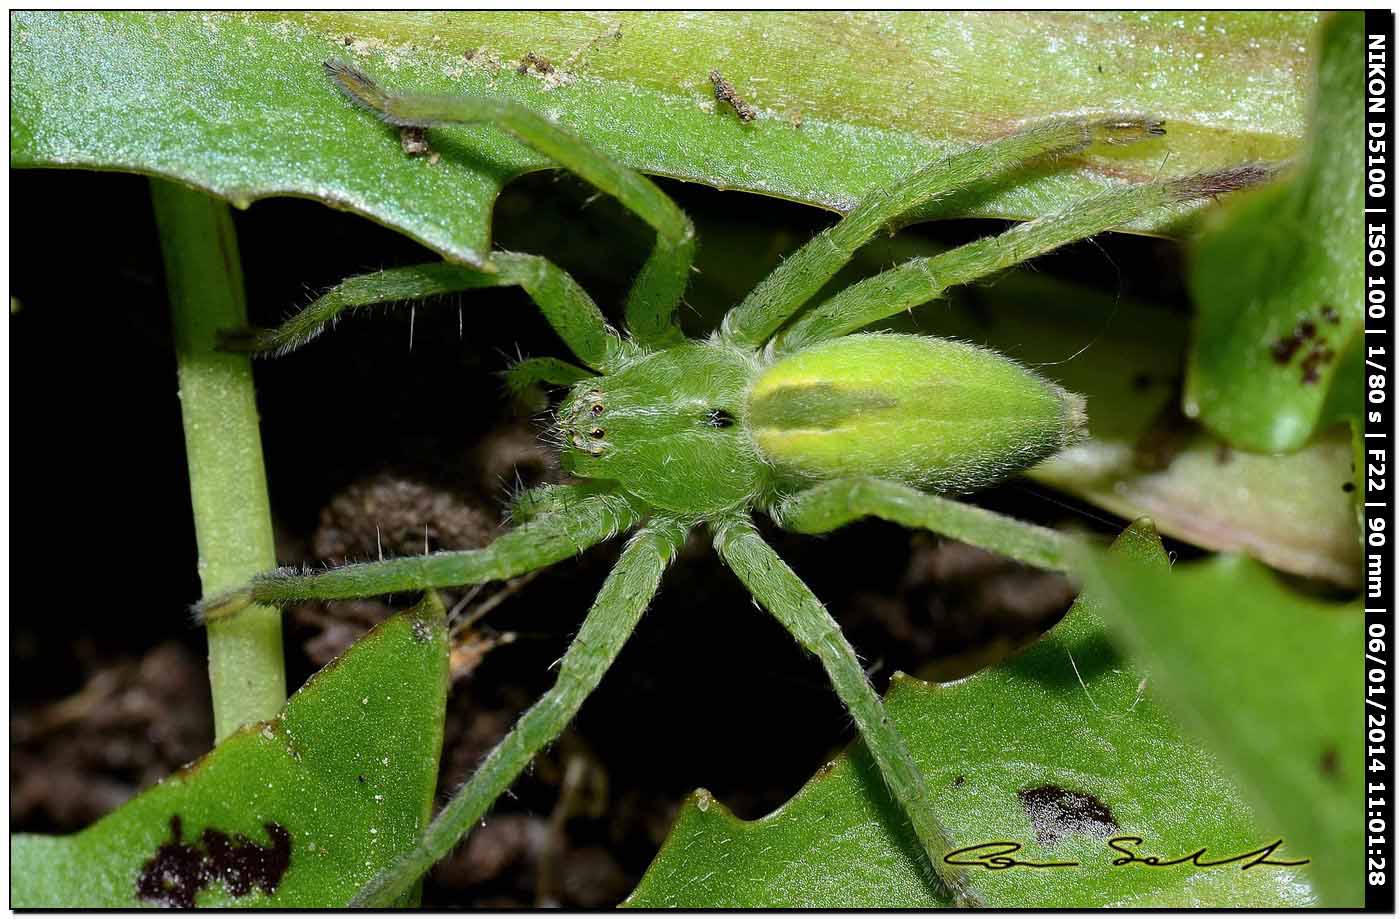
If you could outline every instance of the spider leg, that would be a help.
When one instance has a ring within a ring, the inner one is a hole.
[[[277,328],[268,330],[246,330],[225,334],[222,344],[227,348],[281,355],[297,349],[328,329],[345,311],[383,303],[417,299],[483,287],[519,286],[532,298],[553,328],[581,361],[592,368],[604,368],[626,349],[622,339],[609,326],[593,300],[565,271],[540,256],[500,252],[493,255],[493,272],[442,262],[388,269],[347,279]]]
[[[372,879],[355,897],[351,906],[389,906],[438,860],[447,854],[476,824],[493,802],[506,790],[539,751],[555,740],[598,684],[636,626],[657,589],[663,572],[683,543],[687,528],[673,521],[654,520],[629,542],[599,593],[580,630],[563,657],[556,684],[522,718],[439,813],[414,849]]]
[[[686,217],[686,237],[676,242],[660,236],[629,291],[624,312],[627,329],[632,339],[643,346],[661,348],[680,343],[685,337],[676,318],[677,308],[689,282],[695,250],[695,233]]]
[[[689,279],[695,244],[694,229],[688,217],[648,178],[613,161],[601,151],[524,106],[490,97],[391,93],[381,88],[361,72],[339,61],[328,61],[325,66],[331,77],[352,101],[376,113],[389,124],[416,126],[486,122],[504,131],[616,199],[657,231],[657,243],[633,286],[626,305],[626,322],[633,337],[643,346],[672,344],[682,337],[673,313]]]
[[[566,386],[588,378],[593,374],[566,362],[555,358],[545,357],[523,359],[511,366],[504,374],[507,387],[513,394],[520,395],[541,383]]]
[[[384,270],[348,278],[274,329],[234,329],[221,332],[221,347],[228,350],[247,351],[268,356],[282,356],[305,345],[333,326],[343,312],[377,304],[419,299],[473,288],[499,286],[509,283],[497,275],[445,262],[437,262]]]
[[[585,479],[575,484],[560,484],[544,485],[521,491],[513,496],[509,508],[508,517],[513,524],[519,526],[544,516],[571,512],[576,505],[602,495],[610,495],[614,488],[604,481]]]
[[[598,493],[560,504],[501,535],[489,545],[478,550],[438,552],[427,555],[348,565],[308,574],[290,567],[260,575],[243,587],[206,599],[196,606],[195,613],[206,621],[229,617],[252,603],[280,604],[307,599],[345,599],[482,583],[507,579],[557,562],[636,526],[642,519],[644,509],[630,499],[615,493]]]
[[[1037,125],[1011,135],[935,161],[892,187],[870,192],[853,211],[792,254],[725,317],[720,332],[727,341],[750,348],[759,347],[849,261],[853,254],[882,228],[911,211],[949,193],[1007,171],[1039,156],[1074,154],[1098,140],[1114,143],[1130,143],[1162,132],[1161,122],[1134,117],[1064,119]]]
[[[1145,211],[1177,205],[1250,185],[1268,177],[1269,171],[1258,166],[1111,191],[1072,206],[1059,213],[1023,223],[999,235],[977,240],[936,256],[915,259],[850,286],[799,317],[773,340],[774,352],[788,352],[853,331],[929,301],[949,287],[977,280],[1059,247],[1126,223]]]
[[[909,527],[925,529],[1011,558],[1038,568],[1062,572],[1070,569],[1071,539],[1059,532],[1017,520],[971,505],[920,491],[900,483],[872,478],[831,480],[787,498],[769,510],[770,516],[786,530],[807,534],[824,534],[865,516],[874,516]]]
[[[718,552],[754,596],[788,630],[800,645],[820,660],[834,688],[852,716],[889,789],[910,822],[936,876],[960,905],[978,905],[980,901],[963,869],[945,864],[942,858],[953,848],[951,837],[935,813],[928,788],[899,732],[895,729],[847,639],[816,596],[759,535],[749,520],[740,518],[717,525],[713,539]]]

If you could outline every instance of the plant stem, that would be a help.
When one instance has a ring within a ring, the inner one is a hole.
[[[165,180],[151,179],[152,199],[158,224],[172,312],[182,414],[199,555],[199,571],[204,595],[245,583],[252,575],[276,567],[273,536],[249,356],[216,351],[217,330],[247,326],[245,299],[235,233],[227,203]],[[209,664],[217,742],[245,724],[275,716],[286,700],[280,612],[265,606],[251,606],[236,617],[208,624]]]

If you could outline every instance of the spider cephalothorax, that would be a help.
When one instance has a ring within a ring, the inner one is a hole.
[[[810,302],[862,244],[898,218],[975,181],[1100,143],[1128,143],[1162,134],[1160,121],[1116,114],[1048,121],[933,163],[894,186],[877,190],[835,225],[789,256],[702,341],[687,340],[674,319],[695,251],[691,223],[656,186],[528,109],[495,99],[387,93],[356,69],[332,61],[326,69],[351,100],[397,126],[489,121],[615,197],[657,231],[656,244],[625,302],[625,336],[610,326],[588,295],[559,268],[536,256],[497,252],[486,270],[439,263],[394,269],[347,281],[276,330],[232,339],[277,354],[309,340],[347,308],[486,286],[519,285],[538,305],[578,363],[545,357],[520,361],[507,374],[516,391],[544,384],[570,387],[550,429],[566,469],[585,481],[529,491],[511,509],[515,526],[483,549],[359,564],[314,573],[280,570],[199,606],[205,617],[231,616],[250,603],[357,597],[503,580],[552,564],[623,532],[635,530],[560,664],[559,681],[519,722],[431,823],[417,847],[366,884],[355,903],[391,904],[472,828],[539,750],[556,737],[600,680],[645,610],[689,530],[706,525],[717,552],[753,595],[824,668],[927,857],[931,878],[960,903],[979,902],[964,869],[943,861],[954,846],[931,793],[839,627],[808,588],[759,535],[750,515],[758,510],[789,531],[820,534],[867,514],[939,532],[1047,569],[1066,569],[1066,537],[933,494],[968,492],[1027,467],[1084,435],[1084,401],[1000,354],[947,339],[861,331],[943,292],[1159,208],[1232,190],[1267,175],[1252,167],[1109,192],[990,238],[894,267],[809,307]]]
[[[575,384],[557,415],[563,468],[576,476],[616,481],[621,489],[653,507],[694,519],[745,507],[770,488],[770,477],[743,425],[744,397],[758,366],[755,356],[728,345],[704,342],[691,342],[636,357],[618,371]]]

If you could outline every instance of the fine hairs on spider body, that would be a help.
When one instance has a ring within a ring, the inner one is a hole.
[[[199,605],[205,618],[229,617],[250,604],[348,598],[476,584],[514,577],[562,560],[623,532],[632,534],[560,664],[557,683],[517,724],[434,819],[415,848],[365,884],[355,905],[390,905],[471,830],[538,752],[556,738],[599,682],[642,615],[689,530],[708,527],[716,551],[762,605],[823,665],[926,856],[930,882],[960,905],[981,902],[964,870],[942,860],[954,846],[937,804],[836,621],[754,528],[752,513],[763,512],[788,531],[822,534],[866,515],[924,528],[1048,569],[1067,569],[1068,537],[936,495],[966,493],[1026,468],[1084,436],[1084,401],[996,352],[939,338],[859,331],[965,284],[1140,215],[1253,184],[1268,174],[1255,166],[1111,191],[993,237],[888,269],[810,307],[808,303],[865,242],[902,215],[960,188],[1038,159],[1073,154],[1098,143],[1133,143],[1163,133],[1161,122],[1121,113],[1050,121],[934,162],[894,186],[872,192],[847,216],[788,257],[703,340],[686,339],[674,318],[690,274],[696,239],[689,219],[653,184],[527,108],[491,98],[390,93],[347,64],[332,61],[325,70],[350,100],[399,127],[489,122],[616,198],[656,230],[656,241],[624,306],[626,334],[613,329],[587,294],[562,270],[538,256],[496,251],[482,269],[436,262],[349,279],[275,330],[230,334],[228,346],[282,354],[310,340],[348,309],[481,287],[517,285],[535,302],[576,359],[526,358],[507,372],[516,391],[544,384],[569,387],[548,435],[579,484],[548,486],[520,495],[511,511],[515,526],[483,549],[349,565],[312,574],[284,568]]]

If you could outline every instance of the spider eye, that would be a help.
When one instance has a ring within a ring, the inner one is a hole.
[[[604,407],[601,403],[595,402],[590,409],[591,414],[595,417],[601,415],[604,410]]]
[[[600,428],[594,428],[589,431],[589,436],[594,438],[599,439],[605,436],[604,430]]]

